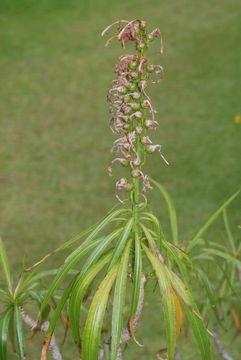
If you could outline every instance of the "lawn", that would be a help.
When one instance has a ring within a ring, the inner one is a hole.
[[[171,165],[165,166],[157,155],[150,156],[148,170],[151,176],[164,184],[173,197],[179,217],[180,235],[185,244],[205,221],[240,185],[240,155],[241,123],[234,122],[235,116],[241,113],[240,100],[240,65],[241,55],[239,43],[240,25],[240,0],[214,0],[198,2],[187,0],[158,1],[154,0],[91,1],[58,0],[36,2],[24,0],[20,4],[16,1],[2,0],[0,4],[0,22],[1,26],[0,45],[0,122],[1,126],[0,141],[1,168],[0,173],[1,193],[0,197],[1,233],[11,258],[11,263],[16,272],[21,269],[23,262],[31,264],[49,251],[101,217],[117,202],[114,196],[114,180],[107,175],[106,169],[111,159],[110,148],[114,138],[108,126],[109,120],[106,92],[114,76],[112,71],[116,58],[122,52],[115,42],[109,49],[104,49],[104,41],[100,36],[101,30],[116,19],[145,18],[150,24],[150,29],[160,26],[164,39],[164,56],[158,56],[158,46],[152,50],[153,61],[164,65],[165,73],[162,82],[150,89],[160,122],[160,128],[155,135]],[[153,353],[159,349],[159,326],[155,308],[143,315],[147,321],[138,335],[146,345],[143,351],[132,349],[131,359],[154,359]],[[240,197],[232,205],[229,212],[234,233],[238,239],[240,219]],[[154,193],[149,194],[154,206],[159,212],[167,229],[166,205]],[[209,232],[209,236],[216,241],[224,241],[222,222],[217,222]],[[230,351],[237,355],[241,352],[237,340]],[[52,259],[51,266],[61,264],[61,256]],[[191,353],[184,360],[197,359]]]

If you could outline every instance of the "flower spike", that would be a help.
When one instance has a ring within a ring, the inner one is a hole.
[[[108,90],[107,99],[110,106],[109,109],[112,116],[110,123],[111,130],[115,135],[120,136],[113,144],[111,151],[118,155],[111,163],[108,169],[109,174],[112,175],[112,166],[114,162],[118,162],[128,168],[130,172],[130,181],[126,177],[122,178],[116,182],[116,191],[126,191],[128,192],[137,191],[141,194],[152,188],[149,181],[148,175],[143,173],[142,166],[144,165],[147,153],[152,153],[157,150],[166,164],[169,164],[162,154],[160,145],[154,145],[148,135],[148,130],[157,128],[159,124],[155,119],[156,110],[153,108],[151,99],[146,92],[148,82],[154,74],[158,76],[163,72],[163,66],[150,64],[146,54],[148,48],[150,44],[155,38],[160,37],[161,45],[161,54],[163,51],[163,43],[161,33],[159,29],[155,29],[149,33],[147,31],[147,22],[137,19],[129,21],[123,20],[115,22],[107,27],[102,33],[103,36],[112,26],[117,25],[117,33],[107,40],[106,47],[115,39],[119,40],[123,48],[125,48],[125,44],[130,41],[135,45],[135,52],[132,54],[124,54],[119,57],[114,69],[114,73],[118,76],[112,81],[112,87]],[[148,119],[148,113],[150,114],[151,120]],[[142,186],[140,188],[140,182],[142,182]]]

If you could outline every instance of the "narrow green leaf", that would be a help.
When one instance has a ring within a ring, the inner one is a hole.
[[[164,247],[169,251],[171,252],[171,249],[173,249],[177,257],[178,255],[181,262],[184,258],[188,264],[193,268],[193,263],[189,255],[185,254],[187,253],[181,249],[173,244],[167,241],[164,242]],[[172,253],[173,255],[173,252]]]
[[[86,322],[83,334],[83,358],[86,360],[97,360],[98,358],[99,346],[102,326],[110,291],[117,275],[118,267],[116,263],[112,268],[101,283],[92,301]]]
[[[178,276],[172,271],[168,269],[166,269],[167,272],[172,285],[176,292],[187,306],[190,310],[192,307],[193,299],[190,292],[188,288]],[[197,315],[198,316],[199,316],[198,312]]]
[[[210,360],[211,356],[209,340],[208,334],[204,322],[201,318],[196,304],[190,292],[187,287],[177,275],[168,269],[166,269],[173,287],[177,293],[183,301],[186,306],[186,313],[193,331],[194,335],[200,351],[203,360]]]
[[[206,245],[205,244],[206,248],[216,248],[222,251],[226,252],[227,250],[227,246],[225,246],[221,244],[217,243],[213,241],[209,241],[208,244],[208,246]]]
[[[58,285],[63,281],[65,277],[73,266],[89,251],[96,246],[97,246],[100,241],[101,240],[97,240],[95,241],[90,243],[88,242],[84,242],[80,248],[78,250],[74,257],[72,257],[70,261],[65,263],[63,266],[58,272],[54,280],[50,286],[48,290],[47,294],[46,294],[41,307],[42,312],[44,308],[53,294]]]
[[[102,239],[101,241],[92,252],[90,256],[87,259],[84,266],[82,268],[75,281],[75,283],[79,283],[79,279],[82,279],[85,274],[91,267],[100,257],[113,240],[114,239],[119,235],[122,230],[122,228],[114,230],[111,234],[110,234]],[[78,325],[75,321],[75,328],[74,333],[78,335],[77,325],[78,327]],[[79,341],[79,337],[77,341],[78,343]],[[72,291],[72,289],[69,290]],[[73,291],[74,293],[74,288]]]
[[[165,287],[162,283],[167,277],[171,285],[187,306],[187,314],[190,324],[192,328],[203,360],[210,360],[211,358],[210,348],[208,336],[206,328],[203,321],[200,317],[197,307],[190,293],[179,277],[160,263],[156,257],[143,245],[145,251],[156,272],[158,279],[160,287],[163,291]],[[168,322],[168,314],[171,315],[170,321],[172,320],[175,325],[172,306],[172,301],[169,294],[169,299],[166,299],[166,309],[164,312],[164,317],[166,312],[167,314],[165,318]],[[174,343],[174,336],[173,332],[174,324],[170,330],[170,324],[167,324],[167,330],[169,333],[169,349]]]
[[[62,250],[66,249],[74,243],[82,238],[87,234],[92,231],[92,232],[86,240],[93,240],[99,231],[103,229],[107,224],[114,220],[116,216],[120,213],[124,213],[130,211],[127,209],[122,209],[112,212],[112,211],[108,213],[106,217],[102,220],[98,221],[97,223],[90,227],[86,229],[72,238],[50,253],[45,256],[32,266],[25,270],[25,271],[29,271],[33,269],[34,268],[39,267],[39,265],[45,261],[51,256]],[[70,257],[75,255],[74,251],[70,256]],[[71,259],[67,258],[66,260],[67,262]],[[83,245],[81,243],[80,247]],[[75,250],[78,251],[78,248]]]
[[[211,308],[214,314],[219,325],[223,327],[223,325],[220,318],[217,307],[217,299],[215,295],[211,284],[206,274],[200,269],[198,269],[198,273],[207,294]]]
[[[118,210],[112,211],[112,210],[102,219],[100,220],[92,226],[76,235],[72,238],[59,247],[56,251],[64,250],[65,249],[72,245],[75,242],[83,237],[88,233],[91,231],[90,237],[93,239],[98,233],[101,230],[110,222],[116,217],[119,215],[124,213],[128,211],[125,209],[120,209]]]
[[[147,228],[147,227],[142,224],[140,224],[141,227],[145,235],[150,247],[154,253],[156,253],[157,247],[157,246],[151,232],[151,230]]]
[[[129,242],[126,247],[122,256],[119,267],[116,281],[113,302],[112,320],[111,345],[111,356],[110,360],[117,360],[117,354],[120,343],[121,334],[123,329],[123,314],[125,302],[126,288],[128,265],[130,250],[131,241]]]
[[[224,223],[226,231],[228,238],[229,241],[232,248],[233,254],[236,254],[236,250],[235,241],[232,234],[229,223],[227,215],[227,211],[225,207],[223,210],[223,215]]]
[[[181,252],[177,253],[177,247],[173,248],[172,244],[165,241],[163,245],[165,249],[166,248],[169,253],[174,260],[178,267],[181,272],[182,273],[185,280],[187,279],[187,271],[188,271],[183,260],[183,259],[179,258],[181,257],[179,256],[184,254]],[[189,265],[193,268],[193,265],[189,257],[188,258],[187,256]]]
[[[46,337],[49,338],[51,337],[55,329],[57,322],[60,317],[62,311],[65,304],[68,299],[75,282],[75,279],[72,279],[72,280],[64,291],[57,305],[57,306],[51,315],[48,330],[46,334]]]
[[[210,256],[206,254],[201,254],[193,256],[192,257],[193,262],[195,260],[204,260],[215,261],[214,257]]]
[[[10,298],[9,293],[5,291],[2,289],[0,289],[0,295],[6,298],[7,299],[9,299]]]
[[[30,279],[29,278],[29,283],[35,282],[46,277],[56,275],[58,271],[58,269],[51,269],[53,270],[48,270],[40,272],[34,276]]]
[[[202,251],[207,253],[208,254],[215,255],[224,259],[228,261],[229,262],[231,262],[236,265],[241,265],[241,261],[229,254],[230,253],[223,252],[219,250],[211,248],[206,248],[208,249],[202,249]]]
[[[28,290],[27,292],[26,290],[26,295],[28,295],[35,301],[39,308],[40,310],[43,300],[44,300],[44,296],[41,294],[37,292],[32,290]],[[44,309],[41,314],[41,321],[46,321],[50,312],[51,308],[49,305],[46,305]],[[21,300],[21,297],[20,298]]]
[[[14,319],[16,335],[17,350],[18,354],[20,360],[23,360],[25,355],[24,348],[24,335],[22,325],[22,321],[20,313],[20,311],[17,305],[15,305],[14,308]]]
[[[175,301],[172,286],[167,273],[165,267],[158,259],[155,254],[153,254],[143,243],[142,246],[145,252],[147,257],[151,264],[156,274],[162,297],[163,311],[164,320],[165,324],[168,347],[168,360],[174,360],[177,333],[176,312]]]
[[[7,348],[8,332],[10,320],[10,318],[12,314],[12,310],[11,308],[6,311],[7,312],[1,313],[0,322],[0,359],[3,360],[7,360]]]
[[[108,267],[108,271],[112,268],[115,263],[116,265],[116,263],[120,257],[127,242],[132,228],[134,219],[132,218],[130,218],[127,223],[116,245],[112,258]]]
[[[162,248],[163,242],[165,239],[162,227],[157,217],[153,214],[149,212],[144,212],[143,215],[145,215],[147,219],[153,223],[156,227],[157,232],[158,236],[157,238],[158,246],[158,247],[161,252]]]
[[[166,202],[168,210],[170,222],[170,224],[172,235],[173,241],[175,245],[178,245],[179,242],[178,237],[178,232],[177,219],[175,207],[171,198],[171,197],[167,191],[164,186],[152,179],[150,179],[153,184],[156,185],[162,194]]]
[[[26,279],[20,279],[20,280],[17,285],[14,293],[16,298],[16,296],[18,296],[28,288],[31,289],[37,281],[43,278],[48,276],[52,276],[57,274],[59,270],[57,269],[49,270],[41,272],[37,274],[35,273],[38,271],[38,267],[36,267],[24,278]]]
[[[123,209],[121,210],[117,210],[108,216],[99,224],[96,227],[90,234],[86,239],[84,243],[88,243],[92,241],[100,231],[112,221],[115,217],[121,213],[122,212],[127,210]],[[72,252],[66,259],[65,262],[69,262],[73,256],[74,258],[77,252],[78,253],[81,248],[83,244],[81,244],[77,249]]]
[[[134,266],[134,275],[133,286],[131,304],[131,316],[135,316],[138,304],[140,293],[141,282],[142,264],[142,258],[140,241],[139,237],[137,233],[135,233],[135,248],[134,255],[135,253]]]
[[[240,192],[241,191],[239,191],[234,194],[217,210],[208,220],[202,227],[195,236],[189,243],[186,250],[189,252],[195,247],[198,242],[200,238],[203,234],[216,219],[229,204],[237,197]]]
[[[41,307],[41,305],[43,301],[44,298],[43,295],[42,295],[35,291],[31,290],[30,290],[27,292],[30,297],[34,300],[35,300],[38,306]]]
[[[0,264],[3,270],[3,272],[5,276],[9,290],[11,291],[12,286],[11,281],[10,270],[7,256],[4,244],[1,238],[0,239]]]
[[[95,278],[98,274],[109,261],[111,257],[111,253],[106,255],[95,264],[86,272],[80,277],[76,281],[71,293],[69,304],[69,313],[70,327],[71,327],[74,339],[77,345],[80,346],[80,317],[81,307],[83,299],[86,294],[91,283]]]
[[[209,339],[206,328],[203,321],[199,318],[192,312],[188,310],[187,309],[186,314],[187,316],[192,329],[200,352],[203,360],[211,360],[212,356],[211,355]]]
[[[110,234],[104,237],[103,238],[102,240],[91,253],[91,254],[86,261],[84,266],[83,266],[79,275],[80,276],[86,272],[90,267],[103,253],[115,238],[123,231],[123,227],[115,230]]]

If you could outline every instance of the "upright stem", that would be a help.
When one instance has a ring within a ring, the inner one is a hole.
[[[133,178],[133,201],[132,206],[134,218],[138,221],[138,216],[137,205],[139,204],[140,196],[140,178]],[[141,144],[141,135],[137,135],[136,138],[136,152],[137,158],[141,159],[141,164],[136,168],[141,171],[141,168],[143,164]],[[133,130],[134,130],[136,126],[141,125],[144,130],[144,125],[146,112],[144,110],[143,112],[143,116],[141,120],[142,121],[133,120],[133,127],[132,125]],[[137,52],[139,53],[138,56],[139,60],[140,59],[145,56],[145,54],[143,50]],[[138,104],[139,102],[140,108],[144,98],[142,94],[137,102]],[[138,77],[138,81],[141,80],[141,74],[139,79]]]

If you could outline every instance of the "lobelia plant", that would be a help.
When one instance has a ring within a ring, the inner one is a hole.
[[[216,329],[213,333],[207,329],[207,314],[212,311],[215,324],[222,325],[223,319],[232,309],[233,319],[237,321],[237,291],[232,289],[237,280],[234,269],[241,264],[238,258],[240,247],[236,245],[230,230],[225,209],[238,194],[234,194],[211,217],[189,243],[185,250],[179,241],[175,208],[171,199],[165,188],[142,171],[148,154],[158,152],[163,160],[168,164],[161,151],[161,145],[153,144],[148,132],[157,129],[158,125],[151,99],[147,93],[148,81],[157,82],[163,71],[162,65],[152,65],[147,58],[147,50],[154,39],[160,38],[160,52],[163,52],[161,31],[157,28],[148,34],[146,22],[137,19],[130,21],[120,20],[110,25],[102,33],[102,37],[115,25],[118,32],[105,43],[107,47],[113,39],[119,40],[124,49],[127,42],[134,44],[134,53],[120,56],[114,70],[116,77],[108,94],[107,99],[110,105],[111,118],[110,127],[113,133],[118,136],[111,149],[116,156],[108,168],[108,173],[112,175],[114,163],[118,163],[125,168],[125,175],[116,182],[116,196],[120,204],[108,213],[102,220],[65,243],[30,268],[24,271],[15,289],[13,289],[7,257],[2,243],[0,261],[6,280],[6,288],[0,289],[3,299],[0,303],[4,308],[0,320],[0,359],[7,359],[7,342],[8,336],[18,343],[17,352],[20,359],[25,359],[23,321],[35,331],[39,330],[46,333],[41,353],[41,360],[46,360],[50,348],[53,360],[61,360],[62,356],[55,340],[54,333],[58,320],[62,319],[67,327],[71,329],[71,335],[78,349],[80,360],[122,360],[126,342],[132,339],[140,346],[135,334],[141,317],[144,302],[145,282],[155,281],[159,289],[161,297],[163,323],[165,328],[167,347],[159,351],[156,356],[160,359],[174,360],[178,338],[184,323],[189,322],[197,344],[197,351],[203,360],[211,360],[210,338],[213,334],[217,344],[219,338]],[[160,221],[152,211],[146,196],[147,190],[152,189],[152,185],[159,189],[166,202],[170,220],[172,242],[165,238]],[[222,212],[229,241],[231,245],[231,254],[225,248],[203,238],[203,234]],[[59,270],[53,270],[36,274],[40,265],[50,256],[71,246],[85,236],[84,241],[70,253]],[[199,310],[194,298],[191,284],[197,280],[207,293],[206,304]],[[210,281],[205,273],[207,262],[221,267],[222,273],[218,272],[215,281],[221,283],[215,294]],[[27,301],[36,301],[40,309],[37,322],[33,320],[23,309]],[[49,287],[39,289],[39,280],[46,276],[55,276]],[[233,298],[230,309],[223,295],[227,291]],[[66,280],[67,276],[73,276],[66,283],[64,290],[59,290],[59,286]],[[226,271],[230,271],[230,281],[226,281]],[[219,306],[223,306],[223,317],[219,313]],[[75,268],[82,259],[83,263],[80,269]],[[223,356],[224,351],[219,349],[219,353]],[[219,298],[219,289],[223,294]]]

